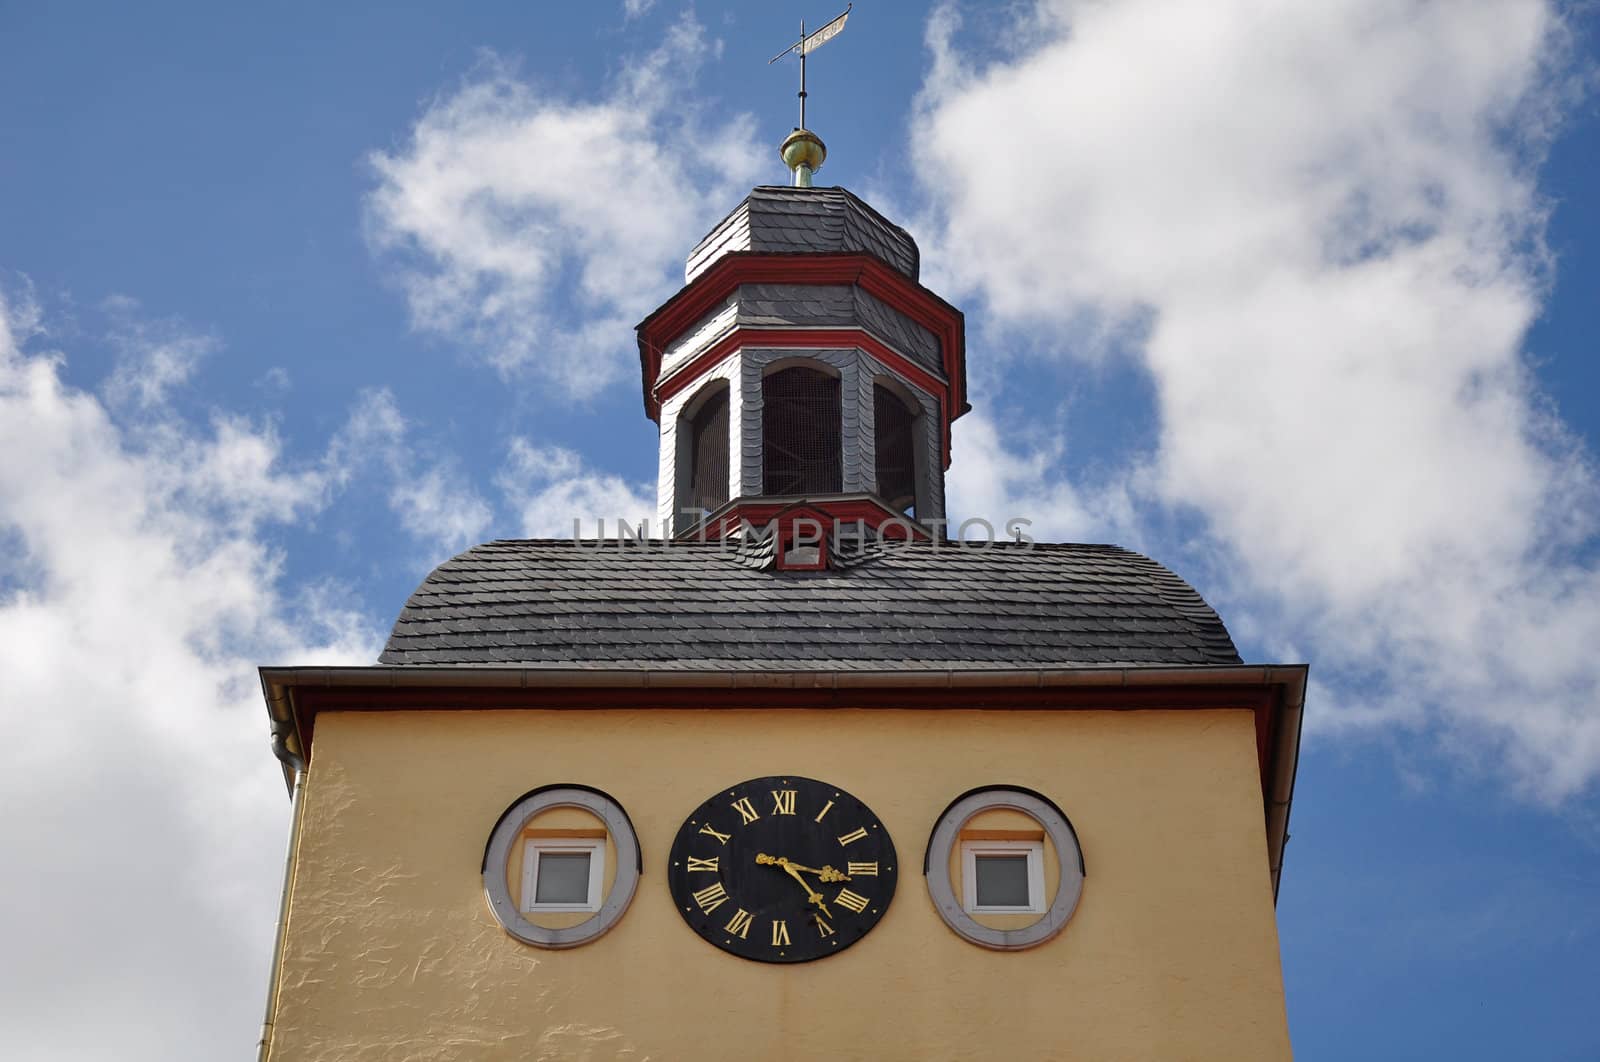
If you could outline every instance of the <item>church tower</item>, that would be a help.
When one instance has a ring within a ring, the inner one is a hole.
[[[1297,759],[1306,667],[1243,663],[1221,620],[1191,587],[1155,561],[1119,547],[943,534],[951,423],[966,410],[962,314],[919,283],[919,251],[909,235],[845,189],[813,186],[822,141],[802,128],[783,144],[794,184],[756,187],[688,253],[684,286],[637,327],[645,410],[660,424],[659,521],[667,536],[651,541],[506,540],[482,544],[439,565],[411,595],[376,666],[261,668],[274,745],[294,797],[289,863],[260,1056],[274,1060],[365,1059],[1289,1059],[1274,911]]]

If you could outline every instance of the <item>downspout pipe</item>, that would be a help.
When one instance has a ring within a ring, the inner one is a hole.
[[[291,796],[291,828],[286,850],[283,882],[269,974],[267,997],[257,1050],[257,1062],[267,1062],[271,1053],[291,897],[304,809],[304,795],[307,766],[303,757],[294,750],[289,740],[294,726],[292,719],[273,719],[272,742],[275,755],[292,771],[294,779]]]
[[[1297,774],[1303,723],[1306,676],[1302,671],[1298,682],[1286,689],[1271,764],[1271,778],[1267,795],[1267,830],[1269,845],[1269,863],[1274,901],[1277,901],[1286,846],[1289,839],[1289,819]]]

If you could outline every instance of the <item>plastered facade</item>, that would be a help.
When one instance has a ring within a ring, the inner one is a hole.
[[[752,710],[326,711],[318,717],[293,880],[273,1060],[657,1059],[1288,1059],[1289,1054],[1252,717],[1244,710],[1170,711]],[[706,944],[679,917],[665,887],[667,849],[682,818],[713,791],[752,776],[786,772],[832,781],[868,803],[891,832],[902,863],[899,889],[879,926],[850,950],[814,963],[779,967],[737,959]],[[1073,821],[1088,871],[1078,912],[1058,937],[1026,952],[991,952],[961,940],[938,918],[922,882],[921,857],[935,819],[958,794],[983,785],[1020,785],[1049,796]],[[507,936],[486,907],[479,867],[489,830],[511,801],[535,786],[569,782],[599,787],[627,808],[643,848],[644,876],[630,910],[605,937],[570,951],[541,951]]]

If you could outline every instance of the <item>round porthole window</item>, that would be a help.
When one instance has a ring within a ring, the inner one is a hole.
[[[978,945],[999,950],[1020,950],[1041,944],[1060,932],[1074,913],[1083,888],[1084,862],[1076,834],[1069,820],[1053,802],[1030,790],[1013,787],[990,787],[969,791],[952,802],[934,825],[925,857],[924,872],[931,900],[944,922],[961,937]]]
[[[602,936],[622,917],[636,892],[642,870],[642,852],[631,822],[619,803],[598,790],[572,784],[539,788],[521,797],[504,812],[490,834],[481,870],[490,910],[510,935],[535,946],[558,949],[578,946]]]

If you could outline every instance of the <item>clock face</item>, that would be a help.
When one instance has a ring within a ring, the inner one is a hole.
[[[692,813],[679,829],[669,856],[668,883],[681,917],[701,936],[722,949],[744,958],[780,963],[808,961],[843,951],[873,928],[886,911],[896,888],[898,861],[889,833],[867,806],[840,787],[792,775],[752,779],[716,793]]]

